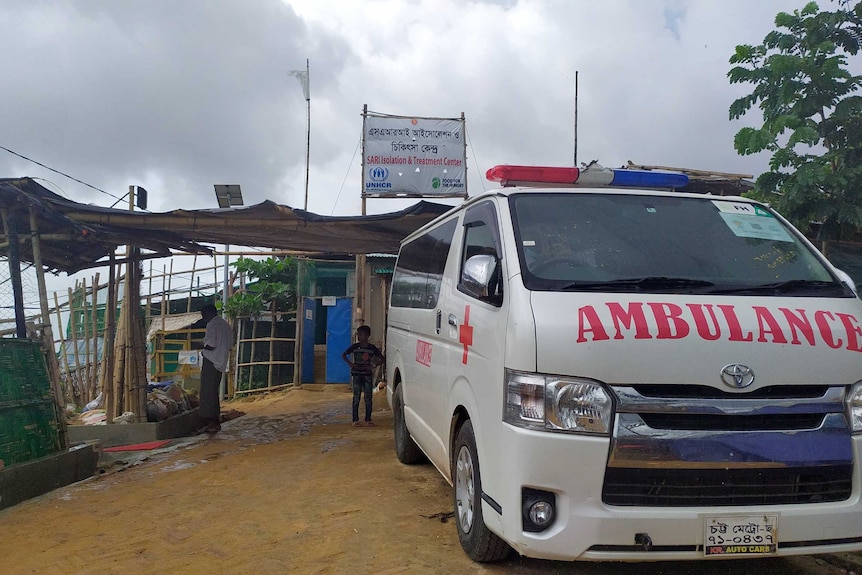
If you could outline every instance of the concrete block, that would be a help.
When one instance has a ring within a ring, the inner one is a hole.
[[[94,440],[100,441],[103,447],[110,447],[135,444],[165,439],[171,439],[193,435],[203,424],[196,408],[159,422],[100,425],[71,425],[67,427],[69,442],[72,444]]]
[[[46,493],[53,490],[91,477],[96,469],[100,451],[98,442],[87,442],[72,447],[62,452],[31,461],[6,467],[0,470],[0,509],[12,506],[26,500]]]

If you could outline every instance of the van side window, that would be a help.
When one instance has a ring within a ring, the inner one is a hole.
[[[503,297],[501,251],[495,209],[491,202],[486,202],[468,209],[464,219],[464,238],[458,287],[460,291],[497,306],[502,305]],[[486,258],[481,264],[481,268],[476,268],[474,259],[472,267],[467,263],[470,258],[477,255],[491,256],[493,260]],[[481,277],[469,277],[478,270]],[[482,280],[477,284],[476,279]]]
[[[399,254],[393,278],[391,293],[391,306],[426,309],[433,309],[437,303],[444,270],[457,224],[457,219],[452,219],[408,243],[403,245]]]

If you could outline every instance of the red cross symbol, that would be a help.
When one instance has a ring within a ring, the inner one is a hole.
[[[468,347],[473,344],[473,326],[469,325],[470,309],[470,305],[465,305],[464,322],[459,328],[459,341],[463,346],[463,350],[462,363],[466,365],[468,361]]]

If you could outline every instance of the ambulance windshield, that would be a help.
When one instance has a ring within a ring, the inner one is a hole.
[[[553,193],[529,192],[510,196],[523,280],[527,288],[532,290],[767,295],[835,297],[854,297],[853,292],[835,278],[819,259],[795,234],[770,212],[759,205],[710,196],[699,198],[672,196],[605,193]]]

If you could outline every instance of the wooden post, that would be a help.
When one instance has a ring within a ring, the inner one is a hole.
[[[58,425],[58,429],[61,449],[66,449],[68,445],[64,400],[59,377],[59,368],[55,349],[45,281],[37,219],[35,212],[31,207],[30,212],[31,244],[33,256],[33,262],[36,269],[38,287],[40,298],[40,304],[41,318],[43,325],[41,330],[43,350],[46,356],[48,373],[54,396]]]
[[[356,285],[354,305],[354,318],[355,322],[352,329],[366,323],[366,263],[367,259],[365,254],[357,254],[355,266],[356,267],[355,276]]]
[[[16,223],[14,217],[10,217],[6,209],[2,209],[2,216],[3,222],[8,238],[8,253],[7,255],[14,300],[14,308],[16,323],[16,338],[23,339],[27,338],[26,321],[24,312],[23,297],[23,290],[21,278],[18,232]]]

